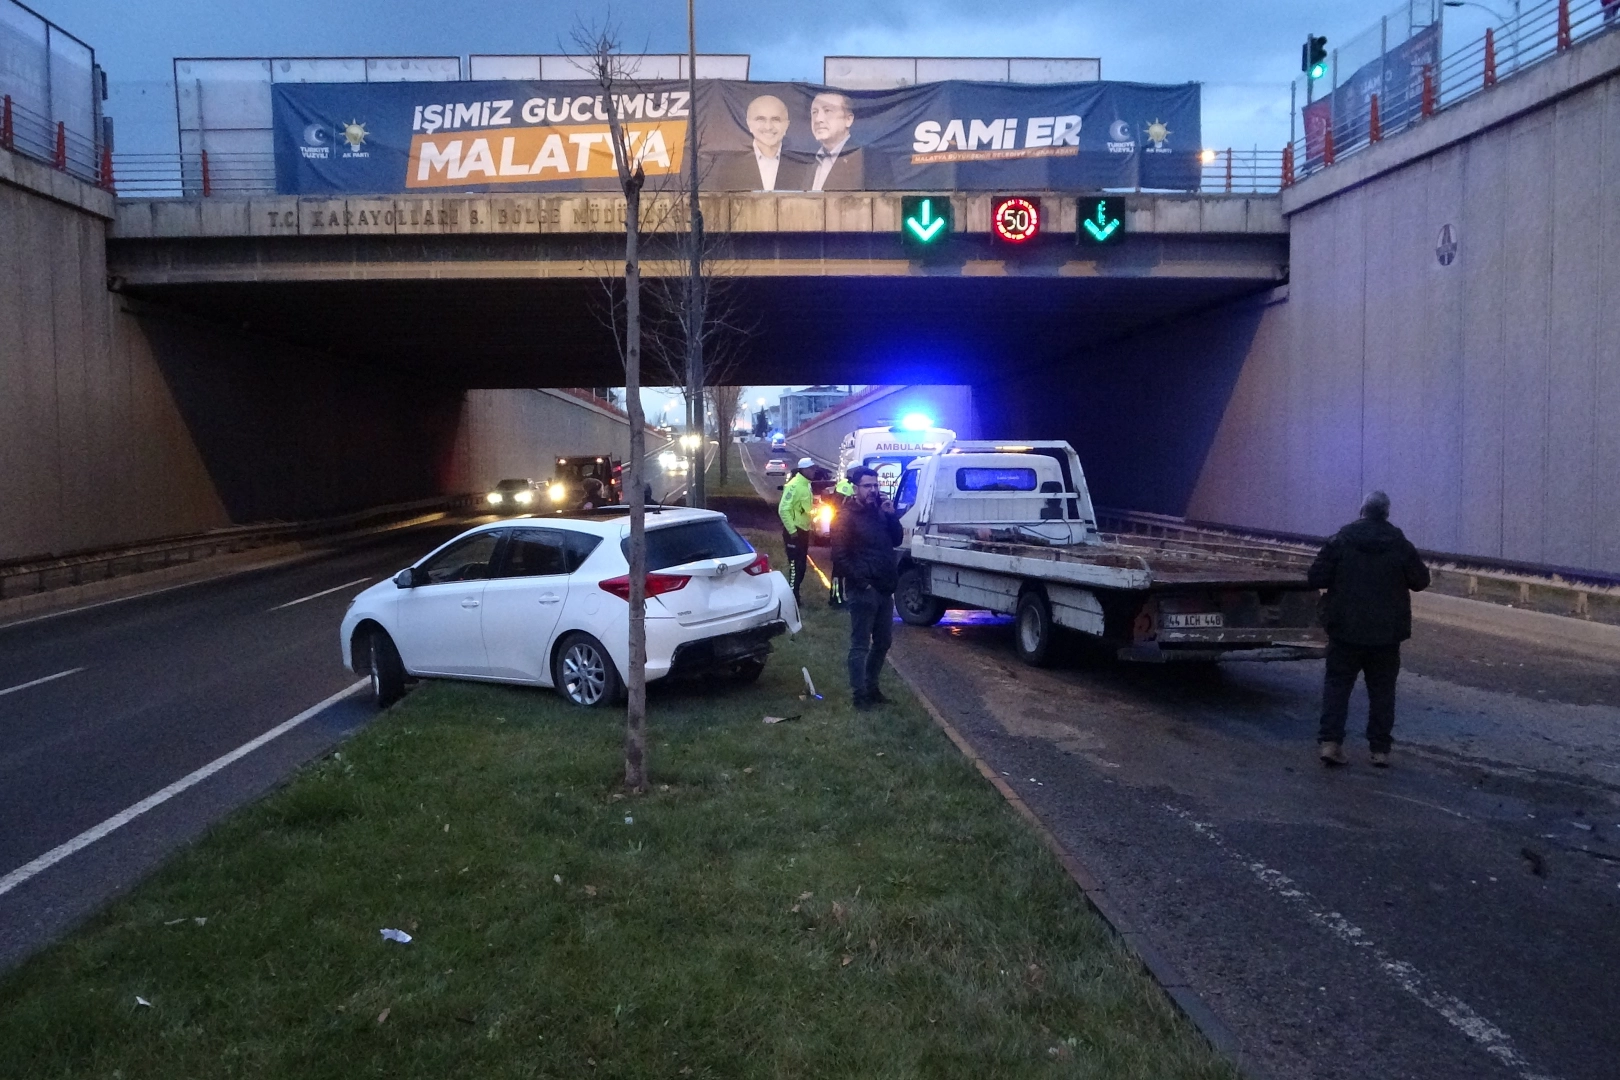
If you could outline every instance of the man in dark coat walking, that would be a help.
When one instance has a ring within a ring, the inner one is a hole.
[[[1385,493],[1375,490],[1364,499],[1360,519],[1342,528],[1324,545],[1307,574],[1310,586],[1326,589],[1323,623],[1329,639],[1318,742],[1321,761],[1330,767],[1349,763],[1342,749],[1350,696],[1358,674],[1364,674],[1369,701],[1367,736],[1373,766],[1387,767],[1392,743],[1396,683],[1400,666],[1400,643],[1411,636],[1411,591],[1420,591],[1430,585],[1430,574],[1411,542],[1388,520],[1391,502]]]
[[[864,709],[889,702],[879,689],[879,675],[892,640],[893,618],[893,594],[897,584],[897,549],[903,533],[891,501],[882,496],[877,474],[866,466],[855,466],[847,476],[856,489],[833,521],[833,561],[845,583],[845,604],[851,615],[851,640],[848,658],[849,677],[856,708]]]

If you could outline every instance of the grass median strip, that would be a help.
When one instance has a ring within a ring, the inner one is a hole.
[[[890,676],[885,687],[898,704],[856,714],[841,683],[845,621],[814,602],[803,635],[783,640],[757,685],[693,684],[655,688],[650,713],[652,792],[623,797],[618,716],[568,708],[550,692],[477,685],[428,684],[276,794],[231,818],[92,923],[0,981],[0,1077],[742,1077],[1234,1077],[1111,938],[1050,854]],[[826,701],[802,701],[800,666],[809,666]],[[409,945],[384,941],[382,927],[408,931]]]

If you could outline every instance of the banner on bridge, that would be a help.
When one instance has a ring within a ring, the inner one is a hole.
[[[1026,191],[1116,188],[1196,190],[1200,173],[1200,86],[1194,83],[1169,86],[1116,82],[1035,85],[944,81],[884,91],[845,91],[804,84],[703,80],[694,106],[685,82],[628,83],[618,97],[629,144],[649,176],[649,190],[681,188],[690,122],[697,118],[702,187],[710,191]],[[278,84],[272,88],[277,189],[282,194],[311,196],[448,192],[564,192],[618,189],[604,95],[593,82],[489,82]]]

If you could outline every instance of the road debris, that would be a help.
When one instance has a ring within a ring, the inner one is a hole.
[[[137,1006],[150,1008],[152,1007],[150,1002],[143,997],[137,995],[135,999]]]
[[[413,940],[411,935],[402,930],[391,928],[384,928],[380,930],[381,936],[386,940],[404,944],[409,943]]]
[[[791,715],[778,717],[768,715],[763,718],[763,722],[768,725],[782,723],[800,719],[801,714],[793,714]]]

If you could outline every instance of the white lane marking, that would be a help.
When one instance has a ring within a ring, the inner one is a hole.
[[[1465,814],[1440,805],[1416,798],[1401,795],[1385,791],[1379,791],[1375,789],[1375,793],[1391,798],[1439,811],[1464,820],[1473,820]]]
[[[1249,871],[1270,890],[1303,910],[1307,917],[1345,944],[1368,951],[1380,970],[1404,990],[1435,1011],[1461,1033],[1524,1080],[1554,1080],[1547,1074],[1536,1071],[1516,1050],[1507,1034],[1463,1001],[1432,986],[1427,978],[1410,963],[1390,956],[1360,929],[1335,911],[1322,911],[1315,900],[1285,875],[1232,849],[1210,824],[1196,820],[1190,813],[1165,803],[1163,807]]]
[[[5,696],[26,689],[66,677],[87,670],[81,666],[50,675],[0,690],[0,696]]]
[[[113,816],[0,878],[0,895],[3,895],[76,852],[103,838],[136,818],[204,780],[255,750],[297,727],[324,710],[368,685],[370,679],[361,679],[351,685]]]
[[[371,575],[346,582],[328,589],[320,591],[268,609],[268,611],[277,611],[325,596],[351,586],[373,580]]]

